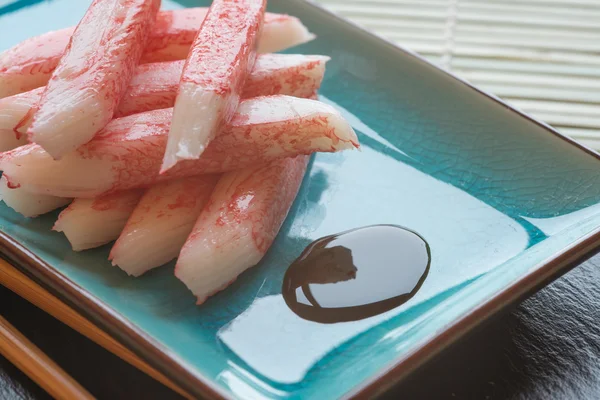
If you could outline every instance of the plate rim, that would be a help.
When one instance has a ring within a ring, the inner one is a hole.
[[[4,258],[14,267],[24,272],[63,301],[123,344],[190,394],[211,399],[230,399],[231,395],[211,380],[195,370],[187,363],[171,352],[143,330],[137,327],[118,312],[55,269],[10,235],[0,229],[0,257]],[[380,395],[448,347],[469,333],[506,307],[519,301],[548,284],[592,256],[600,250],[600,225],[594,230],[583,236],[569,246],[563,248],[535,266],[526,274],[521,275],[517,280],[449,324],[442,330],[404,356],[396,358],[376,373],[343,394],[342,398],[371,398]],[[330,11],[310,0],[290,0],[310,7],[314,13],[323,13],[337,22],[388,47],[388,50],[412,57],[458,81],[462,84],[510,111],[535,124],[600,161],[600,154],[558,131],[549,125],[531,116],[447,70],[431,62],[414,52],[364,28]]]

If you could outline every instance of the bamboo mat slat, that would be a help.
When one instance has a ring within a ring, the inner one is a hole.
[[[478,86],[503,98],[518,108],[546,122],[589,147],[600,150],[600,0],[319,0],[320,4],[392,41],[419,53],[439,65],[454,72]]]

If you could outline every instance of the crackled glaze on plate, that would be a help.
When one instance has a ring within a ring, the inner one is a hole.
[[[221,395],[240,398],[335,398],[355,391],[394,364],[401,365],[417,352],[438,352],[444,332],[462,333],[475,322],[471,321],[461,332],[446,330],[487,304],[485,316],[507,302],[574,260],[595,250],[600,222],[600,162],[596,156],[577,147],[565,139],[414,56],[396,48],[301,1],[270,0],[269,10],[299,16],[319,39],[287,52],[327,54],[332,57],[321,92],[323,101],[336,105],[356,128],[363,150],[314,157],[297,199],[273,247],[258,266],[243,274],[230,288],[196,308],[193,296],[173,277],[171,264],[136,279],[109,265],[107,247],[80,253],[72,252],[63,236],[50,230],[56,214],[32,220],[22,218],[3,205],[0,209],[0,229],[88,294],[109,313],[104,326],[126,340],[136,331],[144,345],[137,350],[151,359],[149,347],[172,363],[157,366],[194,393],[203,393],[207,385]],[[300,318],[287,307],[281,295],[281,284],[286,268],[312,240],[328,235],[372,224],[397,224],[419,232],[429,243],[431,250],[430,274],[417,294],[403,306],[364,320],[335,324],[321,324]],[[0,12],[0,32],[0,50],[32,35],[76,23],[88,4],[73,0],[59,0],[51,2],[30,1],[31,6]],[[44,265],[21,260],[19,264],[43,278]],[[110,313],[119,318],[111,325]],[[178,6],[172,2],[164,2],[167,7]]]

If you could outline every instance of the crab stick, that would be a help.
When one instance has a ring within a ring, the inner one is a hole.
[[[172,114],[172,109],[156,110],[113,120],[105,129],[90,142],[59,160],[54,160],[37,144],[29,144],[0,154],[0,168],[12,186],[19,186],[31,192],[64,197],[95,197],[107,192],[150,186],[162,181],[197,175],[222,172],[254,166],[281,158],[317,152],[335,152],[359,147],[358,140],[352,128],[335,108],[319,101],[285,96],[270,96],[244,100],[240,105],[232,121],[217,137],[199,160],[190,160],[180,163],[166,174],[159,174],[160,167]]]
[[[264,166],[229,172],[220,179],[212,195],[180,252],[176,265],[175,274],[192,292],[197,298],[197,303],[201,304],[210,296],[225,288],[244,271],[258,263],[272,244],[295,198],[306,169],[308,156],[278,160]]]
[[[249,75],[241,94],[242,99],[279,94],[308,98],[319,90],[325,71],[325,64],[330,58],[326,56],[305,55],[263,54],[258,56],[253,69]],[[183,67],[184,61],[175,61],[171,62],[145,64],[138,67],[136,74],[132,80],[128,89],[119,106],[115,116],[120,117],[161,108],[173,107],[175,100]]]
[[[173,116],[161,172],[169,170],[180,161],[198,159],[219,129],[230,121],[236,111],[247,76],[254,66],[256,55],[257,39],[262,29],[266,0],[214,0],[193,43],[184,66],[173,111]]]
[[[74,32],[63,56],[60,61],[42,95],[27,133],[30,140],[40,145],[55,158],[59,158],[87,142],[111,120],[118,103],[125,91],[139,61],[149,33],[157,14],[161,0],[94,0]]]
[[[28,114],[37,104],[43,92],[43,88],[37,88],[37,89],[0,99],[0,151],[7,151],[27,143],[27,137],[18,129],[23,124],[24,120]]]
[[[69,203],[71,199],[52,196],[41,194],[29,193],[20,188],[11,188],[6,180],[3,176],[0,180],[0,199],[10,208],[26,217],[35,217],[57,209]]]
[[[191,231],[202,209],[208,200],[218,179],[218,175],[205,175],[166,182],[154,186],[145,193],[129,218],[123,231],[114,245],[110,253],[109,260],[130,275],[138,276],[152,269],[160,266],[174,259],[178,255],[180,250]]]
[[[55,231],[64,233],[70,243],[74,251],[80,251],[101,246],[115,240],[120,234],[133,210],[143,194],[143,190],[131,190],[109,194],[93,199],[76,199],[65,209],[61,212],[52,229]]]
[[[1,53],[0,54],[0,98],[27,91],[46,85],[65,50],[74,29],[72,27],[46,33],[26,40]]]

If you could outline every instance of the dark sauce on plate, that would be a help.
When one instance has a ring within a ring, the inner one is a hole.
[[[355,229],[326,237],[313,241],[290,266],[286,272],[283,282],[282,293],[286,303],[294,313],[305,319],[323,323],[333,323],[359,320],[383,313],[399,306],[407,301],[415,295],[428,275],[430,263],[430,249],[426,241],[418,234],[401,226],[391,225],[375,225]]]

